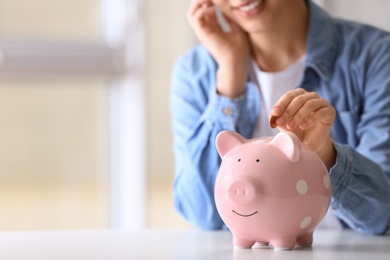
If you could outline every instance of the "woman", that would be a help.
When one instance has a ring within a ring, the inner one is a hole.
[[[224,225],[216,209],[214,199],[214,184],[220,161],[214,144],[216,135],[223,130],[233,130],[248,138],[276,134],[275,130],[293,132],[307,145],[318,154],[329,170],[333,190],[330,208],[343,225],[357,231],[372,234],[386,234],[390,228],[390,35],[373,27],[332,18],[309,0],[193,0],[188,11],[188,19],[201,44],[179,58],[172,73],[171,92],[171,103],[176,164],[176,173],[174,187],[174,204],[179,213],[192,224],[203,229],[222,229]],[[221,10],[230,27],[230,31],[224,31],[219,24],[216,15],[216,6]]]

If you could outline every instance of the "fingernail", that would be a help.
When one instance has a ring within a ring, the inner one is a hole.
[[[278,117],[276,120],[277,125],[282,126],[285,122],[285,118],[283,117]]]
[[[277,118],[274,116],[273,115],[270,119],[270,124],[271,128],[276,128],[277,127],[276,120]]]
[[[274,114],[279,115],[280,113],[281,112],[279,107],[274,107],[272,110]]]

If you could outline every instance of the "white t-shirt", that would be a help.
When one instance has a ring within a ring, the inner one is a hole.
[[[303,74],[306,55],[304,55],[285,70],[277,72],[267,72],[261,71],[254,59],[252,62],[252,68],[254,79],[260,89],[261,111],[260,116],[253,133],[253,137],[272,136],[276,135],[279,131],[277,128],[271,128],[269,122],[269,115],[273,106],[283,94],[295,88],[298,84]]]
[[[257,123],[253,133],[252,137],[273,136],[275,135],[280,131],[276,128],[271,128],[269,122],[269,115],[273,106],[283,94],[295,88],[299,83],[303,75],[306,55],[303,56],[286,69],[279,72],[267,72],[261,71],[254,59],[252,62],[253,79],[259,87],[260,98],[261,102],[261,112]],[[335,216],[330,209],[329,209],[325,217],[317,228],[324,228],[341,229],[342,227],[340,221]]]

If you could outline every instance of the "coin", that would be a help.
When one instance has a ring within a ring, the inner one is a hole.
[[[271,128],[276,128],[277,126],[276,121],[277,117],[275,116],[271,116],[270,120],[270,124]]]

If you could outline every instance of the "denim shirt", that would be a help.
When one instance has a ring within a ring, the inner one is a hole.
[[[333,106],[337,112],[331,135],[337,152],[336,164],[330,170],[332,189],[331,208],[336,215],[347,227],[360,232],[371,234],[389,234],[390,224],[390,34],[370,26],[332,18],[323,10],[308,0],[309,16],[309,27],[304,75],[298,87],[316,92]],[[258,87],[248,80],[245,94],[238,98],[233,99],[221,96],[216,93],[216,78],[217,64],[202,45],[198,45],[177,60],[172,73],[170,99],[174,140],[175,166],[175,178],[173,187],[174,207],[190,224],[202,229],[220,229],[225,227],[216,209],[214,198],[214,184],[221,160],[215,147],[215,137],[222,129],[235,131],[250,139],[259,116],[261,107]]]

